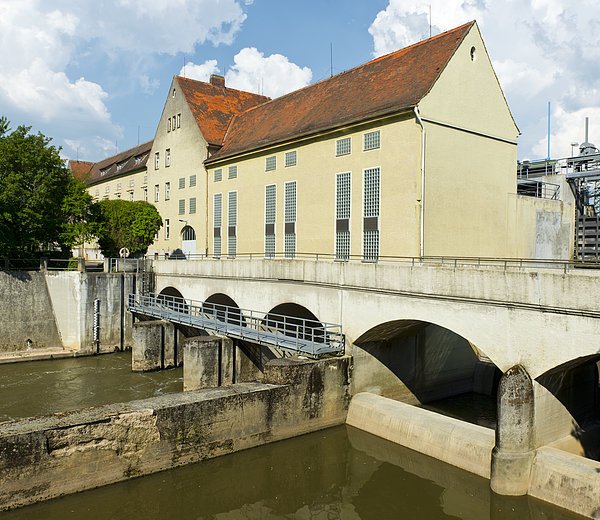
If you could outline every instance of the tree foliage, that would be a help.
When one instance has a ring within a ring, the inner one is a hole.
[[[30,134],[31,127],[21,126],[11,132],[7,118],[0,116],[0,256],[26,256],[39,254],[43,249],[59,247],[64,250],[81,242],[94,233],[89,229],[92,201],[84,187],[73,178],[60,156],[60,149],[50,144],[51,139],[40,133]]]
[[[162,219],[154,206],[146,202],[140,201],[133,202],[117,199],[119,200],[103,200],[97,203],[99,210],[99,223],[97,233],[98,243],[105,257],[119,257],[119,250],[123,247],[128,248],[132,256],[138,256],[146,253],[149,245],[153,242],[155,236],[162,225]]]

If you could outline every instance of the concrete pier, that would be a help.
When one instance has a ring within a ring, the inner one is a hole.
[[[183,337],[176,325],[166,321],[157,320],[134,323],[132,330],[132,371],[151,371],[174,367],[181,365],[182,355],[181,350]]]
[[[234,383],[234,370],[233,361],[235,348],[231,339],[225,337],[211,336],[202,336],[186,339],[184,346],[184,391],[199,390],[205,388],[228,386]]]
[[[496,443],[492,453],[491,486],[492,490],[498,494],[515,496],[527,494],[528,490],[533,459],[535,454],[534,435],[534,398],[533,383],[526,370],[521,365],[516,365],[507,371],[501,378],[498,391],[498,414],[496,430]]]

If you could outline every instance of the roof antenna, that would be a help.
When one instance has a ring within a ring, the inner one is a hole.
[[[330,43],[330,77],[334,76],[333,75],[333,46],[331,41]]]
[[[433,37],[432,36],[432,31],[431,14],[431,2],[429,5],[429,38]]]
[[[551,148],[551,103],[552,102],[548,101],[547,123],[547,160],[550,160]]]

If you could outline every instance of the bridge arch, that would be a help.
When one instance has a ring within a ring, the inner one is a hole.
[[[316,341],[323,337],[322,324],[315,314],[306,307],[297,303],[288,302],[275,305],[265,316],[263,320],[263,324],[268,327],[272,327],[284,330],[291,335],[297,335],[302,339],[309,339],[314,337]]]
[[[533,388],[536,395],[536,405],[543,413],[536,414],[536,441],[539,446],[558,440],[558,447],[600,461],[600,381],[599,377],[600,361],[600,353],[571,360],[549,370],[535,379]]]
[[[246,326],[245,319],[236,301],[228,295],[224,293],[213,293],[204,300],[203,309],[207,314],[212,314],[220,321],[227,321],[241,324],[241,326]]]
[[[496,414],[495,396],[502,373],[485,355],[482,351],[464,337],[449,329],[434,323],[413,319],[398,319],[380,323],[363,332],[354,342],[353,351],[355,369],[353,374],[354,392],[367,391],[412,404],[424,405],[437,402],[432,407],[461,417],[467,420],[490,427],[494,427]],[[453,403],[447,399],[459,397],[462,404]],[[477,408],[475,412],[466,408]]]

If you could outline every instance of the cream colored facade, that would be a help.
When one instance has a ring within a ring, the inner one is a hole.
[[[163,227],[158,234],[158,238],[150,247],[148,253],[164,254],[179,249],[184,249],[187,254],[201,254],[206,252],[205,238],[206,234],[206,172],[203,163],[207,156],[207,144],[200,131],[196,121],[180,89],[176,79],[173,79],[157,129],[147,165],[150,202],[156,206],[163,219]],[[185,249],[182,239],[182,231],[186,225],[194,229],[196,236],[196,245],[186,244]]]
[[[310,253],[340,260],[354,258],[372,261],[387,257],[445,256],[518,258],[570,258],[574,224],[573,204],[517,195],[516,176],[518,128],[513,120],[476,24],[473,24],[431,88],[416,105],[393,113],[299,138],[220,159],[209,159],[209,147],[175,77],[172,81],[145,170],[91,185],[90,193],[97,198],[127,198],[154,203],[165,222],[148,254],[166,254],[181,248],[185,252],[223,257],[251,254],[292,257]],[[196,242],[183,242],[182,232],[187,225],[195,230]],[[376,146],[365,146],[365,140],[377,135]],[[337,147],[350,141],[350,149]],[[220,213],[214,204],[220,198]]]
[[[563,223],[557,235],[568,243],[573,234],[564,237],[564,225],[572,221],[572,207],[561,202],[517,196],[516,173],[518,129],[511,115],[477,27],[473,25],[431,90],[421,101],[415,111],[410,111],[278,146],[224,159],[209,165],[208,228],[215,228],[215,194],[222,199],[222,223],[219,231],[209,233],[209,253],[219,257],[219,248],[213,236],[221,235],[221,256],[262,253],[269,257],[266,244],[266,186],[273,185],[276,191],[275,252],[292,257],[294,252],[285,246],[285,192],[287,183],[296,182],[295,255],[317,254],[347,259],[336,243],[336,225],[339,208],[336,204],[337,174],[349,173],[351,178],[349,232],[351,257],[364,258],[435,256],[512,257],[533,258],[549,251],[535,243],[539,238],[539,213],[548,213],[552,218],[543,220]],[[369,198],[368,173],[378,170],[380,186],[375,196],[379,205],[377,219],[372,219],[364,201]],[[235,249],[229,246],[229,192],[237,192],[237,222],[235,232]],[[380,146],[372,150],[364,151],[365,135],[374,131],[380,132]],[[352,144],[351,154],[336,157],[336,141],[350,137]],[[380,244],[374,254],[365,229],[377,229]],[[285,167],[285,153],[296,150],[297,165]],[[226,173],[231,165],[237,166],[237,179],[228,179]],[[266,162],[269,157],[276,157],[276,169],[267,171]],[[222,170],[222,181],[215,181],[215,170]]]

